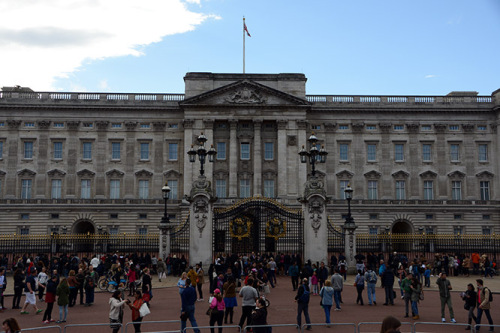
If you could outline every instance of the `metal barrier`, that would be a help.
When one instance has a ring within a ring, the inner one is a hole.
[[[46,326],[42,327],[28,328],[22,329],[22,332],[30,331],[47,330],[55,329],[60,332],[61,332],[61,327],[59,326]]]
[[[484,312],[482,318],[482,320],[486,321],[486,323],[480,324],[471,325],[474,330],[475,331],[476,331],[475,327],[479,327],[479,328],[483,327],[486,328],[487,326],[488,330],[490,327],[496,328],[494,327],[500,328],[500,325],[491,325],[487,323],[487,319],[484,315]]]
[[[364,326],[373,325],[377,325],[377,329],[374,331],[379,333],[382,322],[359,322],[357,326],[357,331],[358,333],[362,332],[361,327]],[[408,331],[401,331],[404,332],[408,332],[413,333],[415,332],[414,329],[413,323],[407,322],[402,322],[401,325],[402,328],[406,326],[410,327]]]
[[[329,323],[331,324],[323,323],[314,323],[309,324],[303,324],[301,328],[301,332],[304,332],[306,327],[311,326],[311,327],[316,326],[324,327],[328,328],[332,327],[334,328],[338,326],[352,326],[353,330],[354,333],[358,332],[357,331],[357,328],[355,323]],[[342,329],[342,332],[349,332],[344,329]]]
[[[251,328],[268,327],[274,328],[275,327],[295,327],[299,333],[301,330],[301,328],[296,324],[269,324],[267,325],[249,325],[244,327],[243,332],[246,333],[247,333],[247,330]]]
[[[433,322],[415,322],[413,325],[414,332],[416,333],[417,331],[417,326],[431,325],[440,326],[448,326],[452,327],[453,326],[457,327],[459,326],[463,327],[465,326],[469,326],[468,324],[456,323],[451,323]],[[471,331],[472,333],[473,331],[473,326],[472,324]]]
[[[136,322],[142,324],[141,325],[141,329],[142,329],[142,325],[147,324],[159,324],[157,323],[163,324],[161,323],[170,324],[178,324],[179,326],[180,327],[181,321],[179,320],[168,320],[166,321],[148,321]],[[181,332],[180,328],[179,329],[175,330],[167,331],[155,331],[155,333],[159,333],[160,332],[164,333],[177,332],[177,333]],[[125,328],[124,332],[127,333],[128,328],[129,326],[134,324],[135,322],[129,322],[125,324]],[[154,332],[149,332],[152,333]]]
[[[218,329],[220,327],[218,326],[199,326],[197,327],[186,327],[183,331],[182,333],[186,333],[189,330],[194,330],[192,331],[198,330],[202,330],[214,328],[214,329]],[[239,332],[241,333],[241,327],[238,325],[223,325],[225,326],[219,326],[225,328],[223,329],[230,328],[238,328]]]
[[[109,323],[86,324],[69,324],[64,327],[64,333],[66,333],[69,328],[70,332],[73,326],[74,328],[79,327],[88,327],[105,326],[110,327],[111,323],[107,322]],[[123,332],[123,325],[120,323],[115,323],[112,325],[120,325],[120,329],[119,332]]]

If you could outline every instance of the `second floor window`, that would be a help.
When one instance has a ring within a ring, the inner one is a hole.
[[[433,200],[433,181],[424,181],[424,200]]]
[[[170,199],[177,200],[178,198],[178,180],[169,180],[168,183],[168,185],[171,189],[170,195]]]
[[[3,141],[0,141],[0,159],[4,158],[3,157]]]
[[[24,158],[27,159],[32,159],[33,157],[33,145],[34,147],[33,141],[25,141],[24,144]]]
[[[120,180],[117,180],[115,179],[110,181],[110,199],[119,199],[120,197]]]
[[[488,145],[486,144],[480,144],[478,147],[479,162],[487,162],[488,160]]]
[[[170,161],[174,161],[178,160],[178,144],[176,143],[169,143],[168,146],[169,151],[168,152],[168,158]]]
[[[450,147],[450,157],[451,161],[458,161],[460,160],[460,156],[459,149],[460,148],[459,144],[451,144]]]
[[[216,148],[217,152],[216,160],[225,160],[226,158],[226,143],[224,142],[217,142]]]
[[[148,199],[149,195],[149,180],[139,180],[139,199]]]
[[[346,199],[345,189],[348,187],[349,183],[349,181],[347,180],[341,180],[339,184],[339,197],[342,199]]]
[[[91,197],[91,180],[89,179],[82,179],[81,182],[81,199],[90,199]]]
[[[63,143],[61,142],[55,142],[53,143],[54,153],[53,158],[56,159],[62,159],[63,155]]]
[[[52,180],[51,197],[53,199],[61,199],[62,191],[62,180],[60,179],[54,179]]]
[[[406,198],[405,185],[405,181],[403,180],[400,180],[396,181],[396,200],[405,200]]]
[[[140,143],[140,159],[143,160],[149,160],[149,143]]]
[[[376,145],[374,144],[368,144],[367,147],[367,161],[376,161]]]
[[[251,196],[250,191],[250,180],[248,179],[243,179],[241,180],[240,181],[240,197],[242,198],[246,198]]]
[[[422,160],[427,162],[430,161],[431,161],[431,144],[423,144],[422,147]]]
[[[404,144],[395,144],[395,160],[396,162],[400,162],[404,161]]]
[[[217,179],[216,182],[216,196],[219,198],[225,198],[227,197],[226,192],[226,180],[224,179]]]
[[[250,158],[250,144],[248,143],[241,143],[240,148],[241,160],[249,160]]]
[[[452,181],[452,200],[462,200],[462,196],[461,181]]]
[[[21,182],[21,199],[31,199],[32,189],[32,180],[30,179],[23,179]]]
[[[342,161],[348,161],[349,159],[349,145],[347,144],[340,144],[339,147],[339,160]]]
[[[275,184],[274,180],[264,180],[264,197],[270,198],[274,198],[275,196]]]
[[[119,142],[112,142],[111,146],[112,150],[111,156],[112,160],[120,160],[121,158],[121,143]]]
[[[83,159],[88,160],[92,159],[92,143],[90,142],[84,142],[83,145]]]
[[[490,200],[490,182],[488,181],[481,181],[480,184],[480,192],[481,200]]]
[[[378,198],[378,182],[376,181],[368,181],[368,199],[371,200],[377,200]]]
[[[274,144],[271,142],[265,142],[264,145],[264,159],[267,160],[273,160],[274,158]]]

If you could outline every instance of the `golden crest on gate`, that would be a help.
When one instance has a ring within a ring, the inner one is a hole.
[[[231,237],[236,238],[240,241],[244,238],[249,238],[252,225],[252,221],[247,217],[246,216],[242,217],[239,217],[229,222],[229,229]]]
[[[277,218],[273,218],[273,219],[267,222],[266,225],[266,236],[269,237],[273,238],[276,240],[279,238],[284,237],[286,234],[286,222],[285,220],[281,220]]]

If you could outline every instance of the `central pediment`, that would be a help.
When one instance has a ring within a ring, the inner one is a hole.
[[[267,86],[248,80],[241,80],[216,89],[215,89],[187,99],[179,103],[182,107],[191,106],[229,106],[227,107],[242,106],[262,107],[271,106],[307,106],[311,104],[306,100]]]

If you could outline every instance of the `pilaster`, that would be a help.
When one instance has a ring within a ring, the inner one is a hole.
[[[229,158],[229,198],[237,198],[238,194],[237,179],[237,174],[238,170],[237,169],[239,157],[238,154],[237,126],[238,123],[237,120],[231,119],[229,122],[230,127]]]
[[[253,169],[254,173],[253,184],[253,192],[254,196],[258,196],[262,195],[262,160],[263,162],[262,149],[261,135],[262,119],[257,119],[253,121],[254,133],[254,139],[253,162]]]

